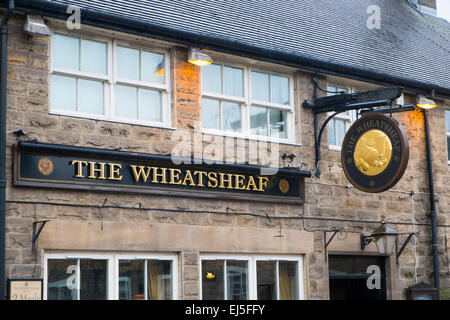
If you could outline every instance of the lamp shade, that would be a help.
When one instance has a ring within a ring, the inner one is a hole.
[[[372,235],[378,248],[380,254],[385,255],[390,255],[393,253],[395,240],[398,234],[395,230],[387,226],[384,221],[382,221],[382,225],[374,231],[373,230]]]
[[[437,107],[437,105],[434,101],[423,96],[420,95],[417,97],[416,106],[423,109],[431,109]]]
[[[189,48],[188,53],[188,62],[198,66],[203,66],[211,64],[213,61],[211,57],[197,49],[193,48]]]

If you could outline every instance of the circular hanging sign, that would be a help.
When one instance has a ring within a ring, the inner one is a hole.
[[[396,120],[385,115],[376,113],[365,115],[353,123],[347,132],[343,142],[341,154],[341,159],[344,172],[348,180],[357,188],[365,192],[374,193],[384,192],[394,186],[401,178],[407,166],[409,158],[409,145],[405,132]]]

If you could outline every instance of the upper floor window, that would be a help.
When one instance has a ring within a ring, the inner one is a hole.
[[[450,165],[450,110],[445,110],[446,128],[447,143],[448,155],[448,161]]]
[[[215,63],[202,68],[202,126],[205,131],[210,133],[229,134],[239,137],[264,138],[272,140],[287,141],[293,139],[293,125],[294,113],[292,93],[292,77],[264,71],[252,70],[246,67]]]
[[[78,116],[106,120],[153,125],[168,124],[170,117],[169,112],[168,77],[166,76],[167,64],[166,53],[137,48],[106,40],[86,38],[78,36],[54,33],[52,40],[52,64],[50,106],[51,111],[60,114]]]
[[[350,126],[351,126],[352,122],[356,120],[356,114],[355,110],[350,110],[342,113],[337,114],[334,118],[329,121],[328,126],[328,135],[329,145],[330,149],[336,150],[340,150],[346,133]],[[336,95],[344,92],[346,93],[352,91],[348,88],[344,87],[332,86],[327,86],[327,96]],[[329,115],[333,114],[332,111]]]

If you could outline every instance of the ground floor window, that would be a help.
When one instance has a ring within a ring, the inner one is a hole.
[[[47,253],[45,257],[45,288],[44,297],[49,300],[133,300],[164,300],[177,299],[177,259],[175,255],[158,255],[144,254],[138,255],[116,254],[87,254]]]
[[[246,300],[250,299],[269,300],[296,300],[303,299],[302,262],[301,257],[278,257],[256,256],[245,256],[201,255],[201,295],[203,300]]]

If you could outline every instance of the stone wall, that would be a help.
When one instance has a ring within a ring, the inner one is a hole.
[[[431,238],[429,224],[429,203],[423,116],[418,110],[394,115],[406,131],[410,146],[410,160],[403,178],[392,190],[378,194],[368,194],[349,187],[340,163],[340,153],[328,149],[325,131],[322,143],[321,178],[306,179],[306,202],[305,206],[196,199],[93,192],[22,188],[12,186],[12,145],[18,142],[12,131],[21,129],[28,135],[20,139],[36,139],[40,142],[121,150],[154,154],[169,154],[175,143],[172,138],[175,130],[133,125],[49,114],[49,91],[50,47],[48,38],[39,36],[28,37],[22,30],[24,18],[16,15],[10,23],[8,50],[7,149],[7,277],[43,276],[43,251],[49,249],[167,251],[178,252],[180,264],[180,299],[199,299],[199,255],[204,252],[253,253],[294,253],[304,255],[305,299],[329,299],[328,269],[324,254],[324,237],[332,234],[323,232],[343,228],[348,231],[346,240],[334,239],[328,253],[359,252],[359,233],[369,234],[383,215],[400,233],[420,232],[417,245],[409,244],[400,259],[400,264],[391,263],[392,272],[390,298],[404,299],[403,289],[415,283],[415,278],[432,284]],[[172,104],[172,126],[192,132],[201,120],[200,97],[200,68],[186,62],[186,49],[174,46],[171,50]],[[292,164],[304,170],[314,171],[314,130],[312,113],[300,107],[302,100],[312,100],[311,74],[299,70],[295,75],[296,117],[296,132],[298,145],[281,144],[278,152],[298,155]],[[450,177],[446,148],[444,107],[450,108],[449,102],[439,101],[440,108],[431,111],[430,115],[437,212],[439,225],[450,225]],[[441,279],[441,286],[449,288],[450,284],[447,240],[450,236],[449,228],[440,227],[438,236]],[[171,243],[170,234],[157,233],[134,245],[129,240],[131,230],[180,227],[178,236]],[[50,220],[41,235],[35,252],[31,250],[32,223],[43,219]],[[240,236],[234,242],[224,236],[224,243],[208,243],[205,237],[233,231]],[[109,205],[119,205],[130,209],[102,208],[80,208],[71,204],[101,206],[106,198]],[[89,233],[91,242],[81,242],[74,230]],[[184,243],[182,238],[183,232],[198,233],[199,237]],[[59,203],[64,205],[24,204],[23,200]],[[364,250],[374,253],[376,249],[373,244]],[[247,162],[258,164],[251,156],[246,155]],[[406,96],[404,104],[412,102],[412,97]],[[203,210],[209,213],[194,213],[190,210]],[[252,247],[254,239],[262,239]],[[326,115],[321,115],[320,122],[324,121]],[[285,236],[276,238],[279,233]],[[159,242],[160,237],[167,241]]]

